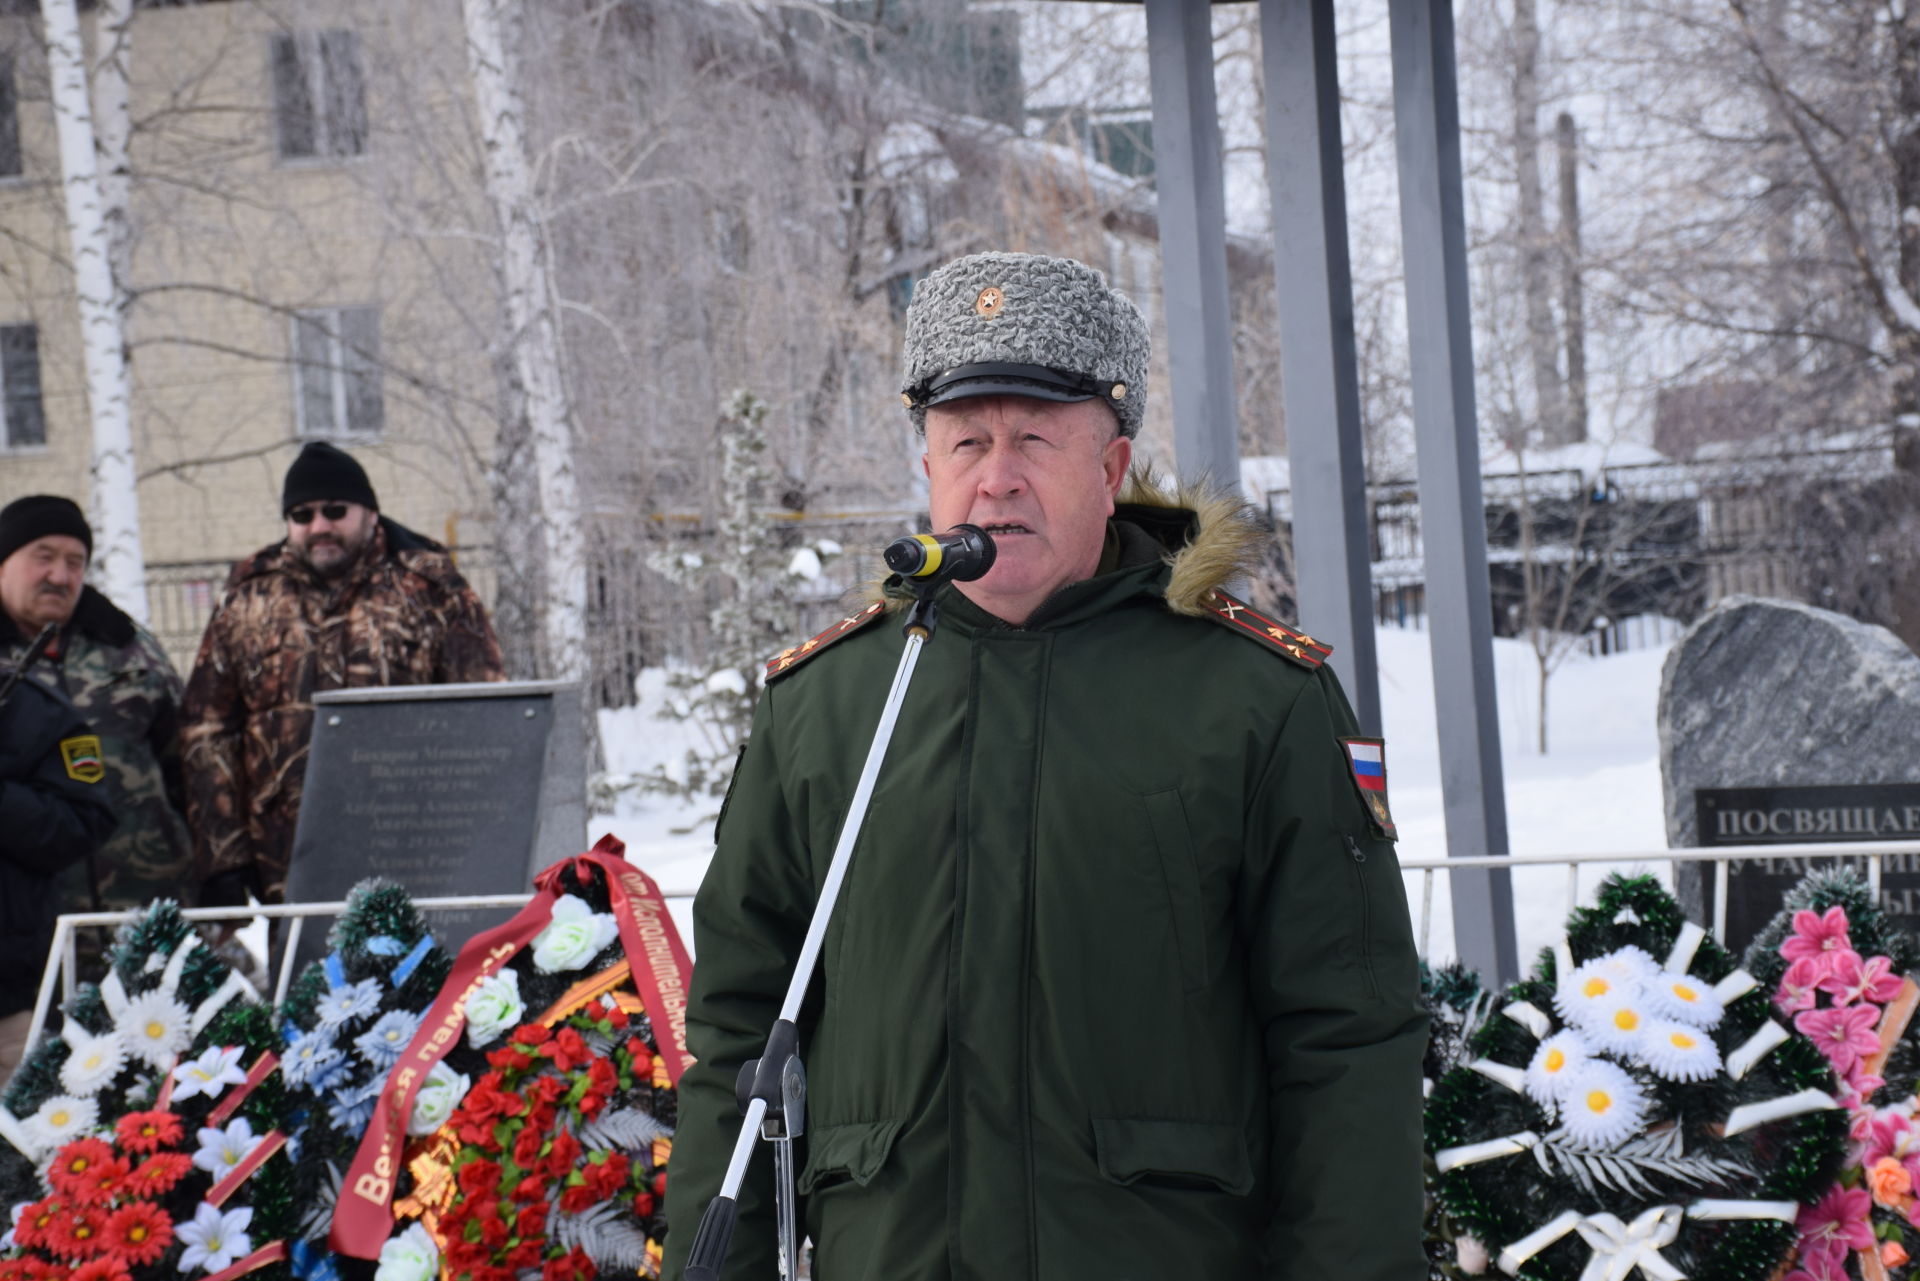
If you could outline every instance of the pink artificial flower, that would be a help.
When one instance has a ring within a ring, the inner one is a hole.
[[[1808,1271],[1820,1274],[1823,1265],[1832,1265],[1837,1271],[1846,1251],[1874,1249],[1877,1243],[1870,1224],[1871,1196],[1867,1188],[1850,1188],[1836,1184],[1817,1203],[1800,1207],[1797,1223],[1801,1236],[1801,1261]]]
[[[1852,950],[1848,935],[1849,923],[1842,907],[1835,905],[1821,915],[1809,910],[1796,911],[1793,918],[1794,933],[1781,944],[1780,954],[1789,961],[1816,957],[1843,949]]]
[[[1862,1058],[1877,1053],[1880,1047],[1879,1038],[1874,1029],[1881,1011],[1870,1004],[1824,1009],[1806,1010],[1794,1015],[1795,1027],[1821,1050],[1837,1072],[1845,1074]]]
[[[1826,953],[1815,957],[1804,957],[1791,963],[1784,974],[1773,1001],[1784,1015],[1814,1007],[1817,1001],[1816,990],[1827,975],[1828,963]]]
[[[1863,999],[1883,1005],[1893,1000],[1901,989],[1901,978],[1891,973],[1890,958],[1877,956],[1863,962],[1858,954],[1849,949],[1830,953],[1827,972],[1817,986],[1831,994],[1836,1005],[1847,1005]]]
[[[1799,1260],[1803,1267],[1798,1274],[1812,1281],[1847,1281],[1844,1261],[1847,1247],[1839,1240],[1832,1238],[1810,1239],[1802,1238]]]
[[[1911,1117],[1892,1107],[1876,1111],[1871,1125],[1871,1135],[1861,1164],[1869,1168],[1883,1157],[1891,1156],[1904,1162],[1909,1157],[1920,1153],[1920,1128],[1916,1128]]]

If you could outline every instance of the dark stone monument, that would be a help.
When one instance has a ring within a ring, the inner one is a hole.
[[[1732,597],[1712,610],[1685,633],[1666,660],[1658,730],[1670,847],[1920,840],[1920,657],[1886,629],[1793,601]],[[1848,860],[1838,857],[1733,863],[1730,869],[1725,942],[1737,951],[1778,911],[1782,896],[1812,867],[1835,867]],[[1920,858],[1901,856],[1883,861],[1882,899],[1887,911],[1920,926]],[[1696,920],[1713,921],[1713,866],[1691,862],[1675,866],[1680,902]]]
[[[315,721],[288,882],[289,902],[337,901],[362,879],[380,875],[399,881],[415,898],[526,893],[536,870],[586,849],[584,725],[578,685],[550,681],[333,690],[315,695]],[[450,949],[510,914],[503,911],[434,912],[429,918],[437,938]],[[313,920],[304,929],[297,966],[321,954],[328,920]]]

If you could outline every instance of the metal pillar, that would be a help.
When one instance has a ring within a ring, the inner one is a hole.
[[[1179,472],[1190,481],[1209,476],[1214,484],[1239,493],[1239,456],[1232,359],[1232,332],[1226,268],[1224,198],[1220,134],[1214,79],[1209,6],[1189,0],[1146,0],[1154,144],[1162,268],[1162,298],[1167,330],[1176,462]]]
[[[1269,179],[1292,503],[1292,538],[1301,624],[1334,646],[1332,660],[1364,732],[1378,733],[1380,724],[1366,495],[1354,337],[1333,0],[1260,0]]]
[[[1448,849],[1455,856],[1509,853],[1491,645],[1491,614],[1473,377],[1452,13],[1449,0],[1390,0],[1393,86],[1421,515]],[[1504,983],[1518,976],[1510,881],[1505,868],[1458,870],[1451,876],[1456,953],[1491,982]]]

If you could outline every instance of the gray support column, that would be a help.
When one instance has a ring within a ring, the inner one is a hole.
[[[1224,194],[1220,134],[1214,79],[1209,5],[1188,0],[1146,0],[1162,274],[1162,298],[1167,330],[1177,470],[1190,481],[1209,475],[1217,485],[1239,492],[1239,452],[1232,359],[1232,333],[1225,250]]]
[[[1449,0],[1390,0],[1393,86],[1426,586],[1449,854],[1460,856],[1509,853],[1491,646],[1491,614],[1473,377],[1452,13]],[[1451,876],[1456,952],[1491,981],[1503,983],[1518,976],[1509,872],[1501,869],[1455,870]]]
[[[1365,733],[1379,733],[1380,724],[1366,495],[1355,350],[1333,0],[1260,0],[1269,179],[1293,517],[1293,547],[1301,625],[1334,646],[1332,660]]]

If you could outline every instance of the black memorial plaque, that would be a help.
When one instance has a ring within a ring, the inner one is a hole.
[[[1695,826],[1701,846],[1835,843],[1920,839],[1920,783],[1696,789]],[[1865,878],[1868,860],[1836,852],[1835,856],[1732,862],[1729,867],[1726,942],[1738,953],[1778,911],[1784,895],[1809,871],[1852,866]],[[1920,926],[1920,856],[1889,856],[1882,860],[1881,902],[1887,913],[1904,918],[1908,929]],[[1715,887],[1710,865],[1692,864],[1698,878],[1707,919],[1711,919]]]
[[[340,901],[359,881],[376,875],[398,881],[416,898],[525,893],[537,868],[584,849],[584,798],[577,687],[531,683],[348,691],[316,697],[315,724],[286,893],[290,902]],[[431,913],[434,937],[450,949],[511,914],[503,910]],[[297,965],[321,955],[327,919],[305,926]]]

